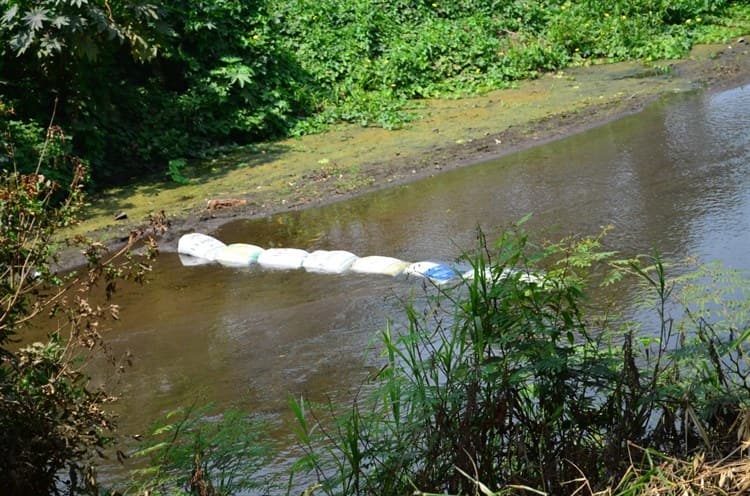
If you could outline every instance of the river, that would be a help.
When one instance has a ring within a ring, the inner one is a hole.
[[[631,255],[656,248],[670,260],[694,256],[703,261],[720,259],[727,267],[750,270],[750,85],[722,92],[675,95],[651,105],[643,112],[573,136],[497,160],[446,172],[426,179],[322,207],[260,219],[231,222],[212,234],[223,241],[308,249],[341,249],[364,255],[384,255],[409,260],[451,260],[474,246],[475,228],[480,225],[490,237],[527,213],[534,213],[527,227],[547,239],[598,233],[602,225],[614,226],[606,241],[607,247]],[[306,272],[224,268],[217,265],[183,267],[175,253],[164,253],[157,260],[150,285],[120,295],[121,319],[105,336],[116,352],[132,351],[135,360],[121,384],[120,425],[124,433],[138,432],[164,412],[179,405],[213,401],[259,414],[270,420],[279,438],[290,436],[287,396],[304,396],[319,400],[348,391],[367,375],[366,348],[388,317],[399,319],[401,299],[421,290],[414,282],[380,276],[311,274]]]

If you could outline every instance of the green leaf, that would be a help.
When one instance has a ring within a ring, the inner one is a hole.
[[[59,28],[70,25],[70,20],[67,16],[59,15],[61,16],[56,16],[52,21],[52,26]]]
[[[152,434],[153,436],[157,436],[166,432],[171,432],[175,430],[176,426],[175,424],[167,424],[163,426],[155,429]]]
[[[160,450],[168,446],[170,444],[167,442],[161,442],[154,445],[146,447],[146,448],[136,451],[133,455],[137,457],[141,457],[146,456],[152,453]]]
[[[95,42],[88,36],[81,39],[76,45],[76,49],[81,56],[86,59],[90,61],[94,61],[98,59],[99,50]]]
[[[240,88],[244,88],[245,83],[250,84],[252,83],[252,78],[250,74],[246,72],[239,71],[229,74],[228,74],[230,81],[231,85],[239,84]]]
[[[45,36],[41,39],[40,44],[40,48],[39,53],[45,56],[49,56],[56,52],[61,52],[63,46],[59,39],[51,37],[45,34]]]
[[[7,10],[0,20],[3,24],[10,24],[11,22],[14,18],[18,11],[18,5],[13,5]]]
[[[252,84],[253,82],[254,71],[249,67],[242,63],[242,59],[235,57],[223,57],[221,61],[228,65],[213,71],[213,74],[221,76],[228,80],[230,86],[238,85],[242,88],[244,88],[245,84]]]
[[[187,164],[187,160],[180,158],[176,159],[169,160],[168,165],[168,175],[173,181],[184,185],[189,183],[189,179],[185,177],[182,173],[182,171]]]
[[[45,21],[49,21],[49,17],[47,16],[48,10],[42,7],[36,7],[29,11],[24,15],[23,19],[32,31],[36,31],[42,29]]]
[[[17,55],[22,55],[30,47],[34,40],[34,36],[33,32],[29,31],[24,31],[14,36],[10,39],[10,43],[11,47],[15,50]]]

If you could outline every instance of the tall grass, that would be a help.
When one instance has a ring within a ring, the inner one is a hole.
[[[238,494],[267,494],[273,486],[268,472],[262,470],[270,461],[272,452],[269,441],[265,437],[266,424],[236,410],[216,411],[213,404],[199,408],[194,406],[175,409],[153,425],[150,433],[130,455],[141,465],[131,471],[132,477],[123,493],[130,495],[164,495],[189,494],[200,496],[226,496]]]
[[[659,255],[617,261],[614,253],[602,251],[600,236],[535,246],[519,224],[491,247],[480,232],[477,250],[466,258],[474,270],[458,288],[435,290],[426,306],[406,304],[406,328],[396,331],[390,325],[379,335],[384,364],[349,407],[320,409],[301,400],[293,402],[300,438],[307,453],[296,468],[314,473],[325,494],[408,494],[415,491],[447,494],[533,490],[549,494],[569,494],[587,488],[590,492],[618,487],[627,475],[649,473],[655,454],[682,459],[697,455],[721,458],[737,448],[738,428],[750,397],[747,339],[748,282],[745,275],[714,267],[671,278]],[[647,326],[618,317],[591,297],[602,285],[619,297],[624,278],[637,285],[641,302],[654,314]]]
[[[311,481],[304,494],[352,495],[521,494],[589,494],[612,495],[669,494],[742,494],[750,484],[750,460],[742,456],[750,445],[750,367],[748,363],[750,284],[747,274],[712,264],[688,270],[668,265],[656,254],[624,260],[602,248],[603,235],[535,245],[523,228],[523,219],[491,245],[480,231],[475,250],[463,258],[472,268],[455,288],[429,288],[424,297],[405,302],[403,325],[388,324],[377,338],[383,366],[361,387],[349,405],[312,404],[300,398],[290,401],[303,454],[294,464],[286,490],[289,495],[300,480]],[[170,494],[181,487],[200,495],[282,492],[281,487],[261,477],[270,458],[259,426],[236,412],[227,412],[221,420],[204,412],[178,411],[155,429],[152,437],[136,454],[149,463],[137,473],[128,493]],[[637,320],[621,311],[636,308]]]

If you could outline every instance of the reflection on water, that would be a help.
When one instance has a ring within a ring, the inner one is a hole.
[[[223,241],[314,249],[344,249],[360,255],[387,255],[411,261],[430,259],[450,260],[473,246],[476,225],[493,234],[527,213],[534,212],[529,228],[551,239],[571,234],[596,234],[604,224],[614,226],[607,245],[630,255],[656,248],[670,258],[722,259],[728,267],[750,269],[750,187],[750,136],[746,116],[750,114],[750,86],[718,94],[681,96],[655,105],[643,113],[576,136],[498,160],[453,171],[429,179],[319,208],[258,220],[232,222],[213,234]],[[128,432],[139,430],[163,411],[178,405],[214,400],[264,414],[278,422],[280,433],[285,431],[287,395],[305,395],[320,399],[345,391],[365,377],[364,352],[375,332],[383,327],[386,317],[399,315],[400,300],[419,287],[412,282],[377,276],[314,274],[253,269],[239,270],[216,266],[182,267],[176,254],[166,252],[157,263],[152,284],[120,300],[122,321],[108,333],[115,350],[134,352],[135,365],[125,377],[121,426]]]
[[[231,241],[248,241],[258,244],[347,249],[361,255],[378,253],[408,259],[451,258],[471,244],[476,224],[492,232],[527,213],[534,212],[533,227],[554,236],[579,233],[596,233],[603,224],[615,226],[610,242],[627,252],[646,251],[655,246],[665,253],[679,257],[694,253],[707,260],[721,256],[730,266],[747,267],[744,247],[740,238],[734,251],[711,252],[716,238],[734,238],[744,232],[749,161],[750,135],[745,117],[750,105],[750,86],[714,95],[681,96],[654,106],[643,113],[579,135],[498,160],[446,173],[429,179],[341,203],[259,221],[238,221],[220,229],[216,236]]]

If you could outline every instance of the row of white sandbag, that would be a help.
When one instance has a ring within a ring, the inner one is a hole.
[[[303,269],[312,272],[340,274],[348,272],[397,276],[403,274],[426,278],[439,285],[463,279],[471,279],[474,274],[474,270],[462,271],[456,267],[439,262],[427,261],[413,263],[387,256],[370,256],[360,257],[347,251],[339,250],[318,250],[311,252],[294,248],[274,248],[264,249],[255,245],[242,243],[226,244],[215,238],[201,233],[192,233],[181,236],[178,243],[178,252],[184,265],[196,265],[202,263],[216,262],[224,266],[241,267],[257,264],[263,267],[275,269]],[[506,271],[501,277],[508,277],[514,271]],[[523,273],[521,277],[534,277]],[[536,282],[529,278],[526,282]]]

